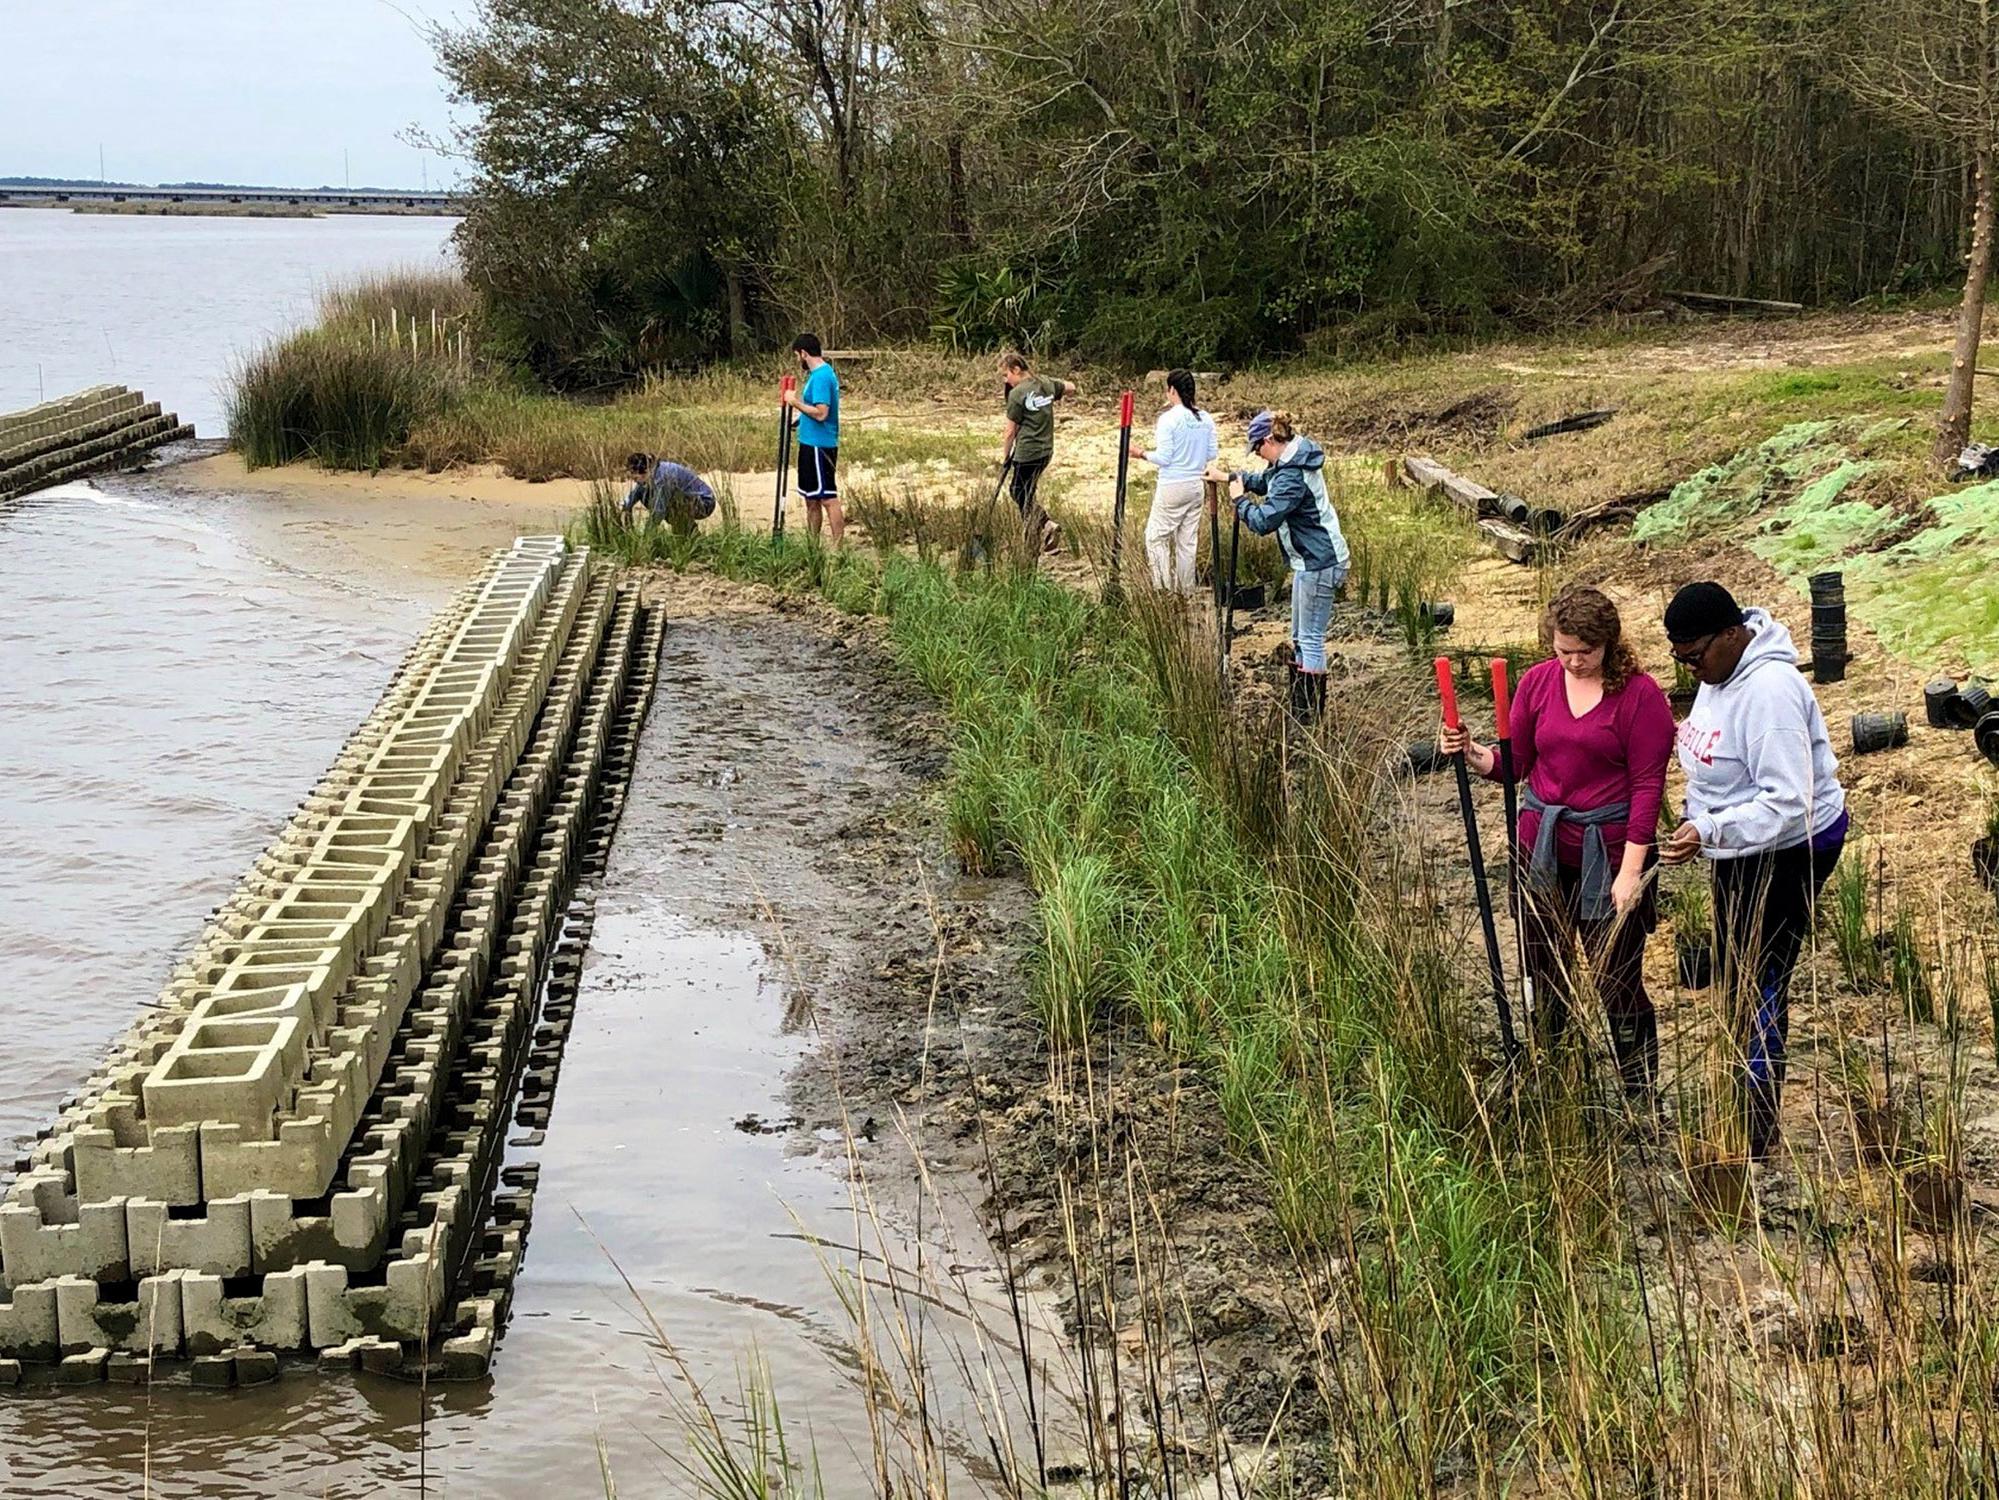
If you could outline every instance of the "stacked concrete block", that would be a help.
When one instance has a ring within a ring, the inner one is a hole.
[[[118,386],[98,386],[52,403],[0,416],[0,500],[134,461],[151,449],[168,442],[193,436],[193,430],[137,392]]]
[[[383,1364],[382,1340],[422,1345],[465,1285],[510,1278],[522,1245],[483,1221],[541,988],[603,768],[641,676],[639,606],[584,554],[544,537],[499,553],[410,650],[378,704],[169,978],[158,1004],[139,1019],[33,1145],[0,1197],[0,1360],[61,1363],[58,1383],[127,1376],[136,1356],[189,1354],[213,1384],[248,1350],[344,1349],[362,1363]],[[656,661],[657,626],[643,637]]]

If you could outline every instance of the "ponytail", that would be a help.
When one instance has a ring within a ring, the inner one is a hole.
[[[1289,412],[1282,409],[1272,412],[1272,426],[1270,436],[1273,440],[1287,444],[1296,436],[1295,417]]]
[[[1200,410],[1196,402],[1196,390],[1195,377],[1189,369],[1177,368],[1170,371],[1164,381],[1180,398],[1183,405],[1196,416],[1200,416]]]

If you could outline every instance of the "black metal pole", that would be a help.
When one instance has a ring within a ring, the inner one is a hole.
[[[1220,543],[1219,518],[1219,503],[1227,488],[1217,481],[1210,479],[1204,481],[1209,515],[1211,582],[1218,647],[1218,663],[1226,659],[1228,644],[1223,628],[1224,581]]]
[[[1505,1059],[1510,1065],[1521,1051],[1507,989],[1465,753],[1461,750],[1452,756],[1473,877]],[[1449,657],[1437,656],[1434,665],[1447,728],[1455,730],[1461,727]]]
[[[782,536],[785,525],[785,502],[788,486],[792,433],[790,405],[782,399],[792,388],[793,378],[785,375],[781,382],[781,397],[773,516],[771,533],[773,537]]]
[[[1126,503],[1134,397],[1132,390],[1122,392],[1120,415],[1120,430],[1114,504],[1113,530],[1110,547],[1108,597],[1115,597],[1118,592],[1122,531]]]
[[[1224,660],[1227,661],[1232,654],[1233,626],[1233,616],[1235,608],[1241,515],[1236,511],[1232,526],[1224,615],[1223,646]]]

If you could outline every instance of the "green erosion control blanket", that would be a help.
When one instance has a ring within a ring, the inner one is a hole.
[[[1848,493],[1881,465],[1864,456],[1872,444],[1901,425],[1819,422],[1797,423],[1676,485],[1670,497],[1638,517],[1635,540],[1675,545],[1701,534],[1731,533],[1800,588],[1810,574],[1833,567],[1844,572],[1849,605],[1890,651],[1925,669],[1960,664],[1980,673],[1999,672],[1999,480],[1954,491],[1925,501],[1915,519]]]

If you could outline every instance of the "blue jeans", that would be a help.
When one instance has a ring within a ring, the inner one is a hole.
[[[1336,564],[1314,571],[1292,573],[1291,622],[1296,667],[1306,672],[1323,673],[1326,669],[1325,636],[1333,614],[1336,596],[1348,573],[1345,566]]]

